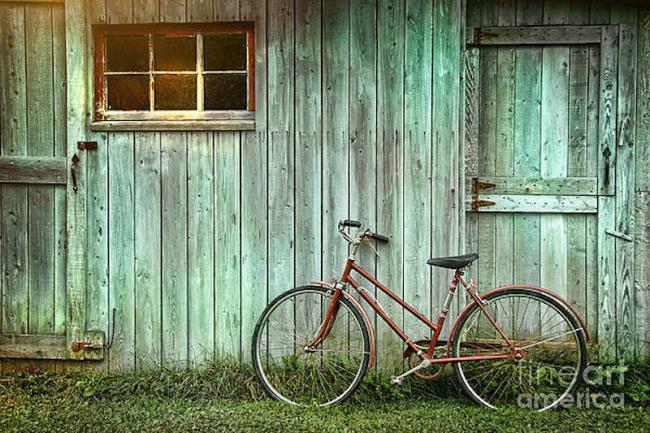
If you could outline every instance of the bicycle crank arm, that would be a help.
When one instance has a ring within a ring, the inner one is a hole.
[[[418,371],[431,365],[431,361],[427,359],[424,359],[420,364],[398,376],[394,377],[391,379],[391,383],[398,385],[400,385],[403,383],[403,379],[408,376]]]

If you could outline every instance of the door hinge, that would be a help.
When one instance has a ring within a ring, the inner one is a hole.
[[[471,209],[476,212],[479,208],[483,207],[487,207],[494,206],[495,202],[494,201],[484,200],[479,199],[477,195],[474,195],[471,204]]]
[[[473,177],[472,180],[472,193],[474,194],[478,194],[481,190],[485,190],[490,189],[495,187],[496,185],[493,183],[482,181],[477,177]]]
[[[499,36],[495,33],[491,33],[482,31],[481,27],[476,27],[474,30],[474,42],[475,44],[479,44],[484,40],[489,39],[493,39]]]
[[[99,350],[103,349],[103,345],[89,342],[85,341],[76,341],[71,344],[71,348],[73,352],[88,351]]]
[[[78,140],[77,145],[78,150],[92,151],[96,151],[98,147],[98,145],[96,141],[79,141]]]

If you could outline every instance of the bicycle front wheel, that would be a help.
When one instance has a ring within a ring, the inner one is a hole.
[[[511,353],[510,347],[491,321],[491,317],[519,353],[519,357],[508,359],[495,359],[471,360],[454,363],[454,369],[457,377],[464,389],[474,401],[491,408],[496,408],[505,405],[513,405],[542,411],[559,406],[575,391],[586,365],[587,355],[584,331],[574,316],[557,300],[543,293],[525,288],[513,288],[485,297],[483,305],[490,317],[489,319],[477,303],[461,317],[452,338],[453,357],[475,357],[500,355]]]
[[[318,332],[332,298],[332,293],[319,286],[306,286],[287,291],[272,301],[263,312],[254,330],[252,353],[255,372],[268,395],[275,399],[292,404],[314,404],[324,406],[338,403],[348,398],[357,388],[367,369],[370,358],[370,343],[369,332],[360,312],[351,302],[342,296],[336,318],[327,337],[317,347],[311,348],[306,347]]]

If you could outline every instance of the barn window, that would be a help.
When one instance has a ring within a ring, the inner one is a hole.
[[[94,25],[95,63],[95,105],[93,129],[254,129],[255,96],[254,91],[254,24],[249,22],[231,23],[188,24],[108,25]]]

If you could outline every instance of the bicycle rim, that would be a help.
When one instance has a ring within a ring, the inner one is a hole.
[[[493,408],[505,405],[514,405],[542,411],[559,406],[575,389],[584,368],[586,360],[586,351],[583,332],[576,320],[564,307],[547,296],[523,289],[497,294],[486,300],[484,306],[509,339],[516,347],[524,349],[525,353],[522,359],[517,360],[503,359],[460,362],[454,365],[455,372],[467,393],[478,403]],[[475,306],[462,319],[454,335],[453,346],[454,356],[498,355],[510,352],[510,348],[479,307]]]
[[[313,349],[306,349],[307,344],[313,339],[319,329],[331,300],[331,296],[326,290],[318,288],[294,289],[280,296],[270,304],[262,315],[255,330],[254,343],[254,360],[256,372],[266,391],[273,398],[292,404],[306,404],[329,405],[343,401],[353,393],[365,373],[369,361],[370,349],[368,332],[360,314],[348,301],[342,298],[336,319],[326,339]]]

